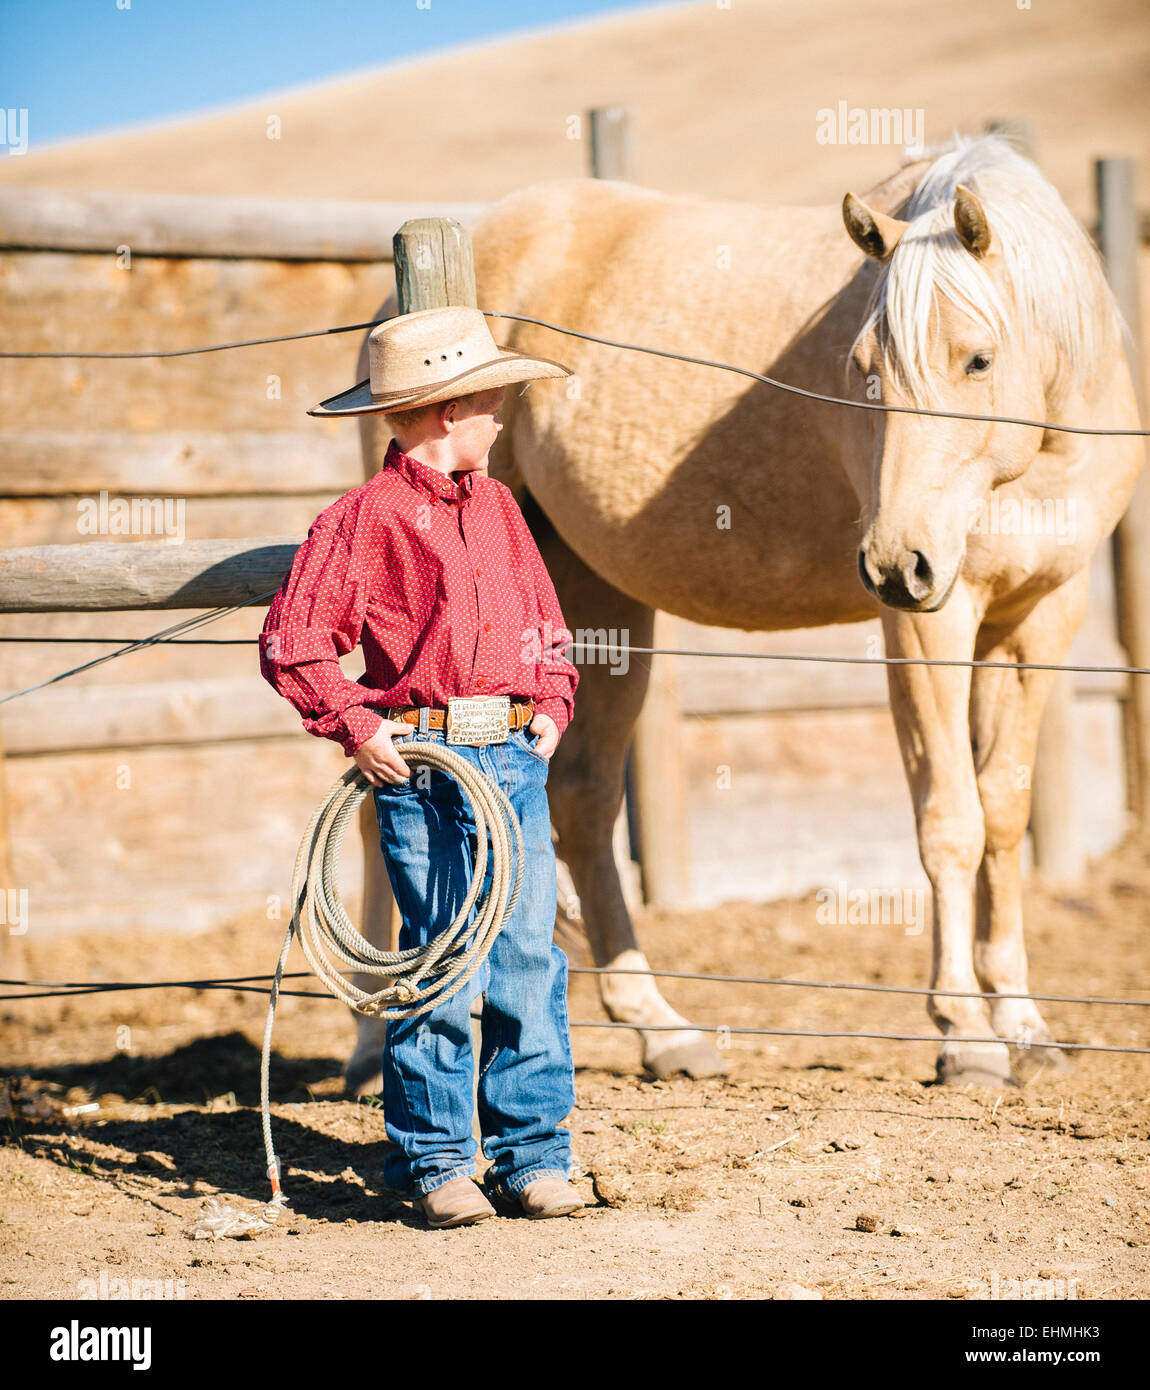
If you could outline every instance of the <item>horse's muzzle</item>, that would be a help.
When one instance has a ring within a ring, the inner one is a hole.
[[[946,588],[940,592],[934,569],[924,552],[914,550],[905,554],[900,565],[881,570],[877,579],[873,578],[869,569],[865,549],[860,548],[857,559],[860,579],[866,589],[886,606],[902,611],[921,612],[932,612],[942,607],[948,599],[957,577],[957,570]]]

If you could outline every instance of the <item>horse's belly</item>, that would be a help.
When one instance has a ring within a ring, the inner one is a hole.
[[[646,604],[702,624],[759,631],[865,620],[876,612],[876,604],[859,582],[856,565],[858,526],[830,522],[815,498],[782,497],[773,502],[761,494],[741,495],[738,488],[715,486],[696,474],[674,472],[641,494],[636,487],[627,493],[631,506],[610,506],[595,476],[585,476],[579,459],[565,458],[534,470],[533,492],[563,539],[589,567],[615,587]]]

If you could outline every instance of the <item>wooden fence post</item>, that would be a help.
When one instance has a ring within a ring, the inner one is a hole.
[[[27,922],[21,922],[16,933],[7,909],[0,917],[0,977],[16,980],[27,979],[23,932],[27,929]],[[13,901],[18,889],[14,881],[9,830],[7,791],[4,762],[4,741],[0,732],[0,893],[5,894],[5,907]],[[22,1015],[23,1021],[27,1022],[28,1016]],[[8,1011],[0,1011],[9,1016]]]
[[[1098,238],[1110,284],[1131,334],[1130,364],[1139,403],[1144,406],[1138,275],[1140,228],[1134,197],[1134,159],[1127,157],[1100,159],[1095,162],[1095,180],[1098,212]],[[1119,637],[1131,666],[1150,666],[1150,483],[1143,469],[1126,512],[1118,524],[1113,540]],[[1143,832],[1150,824],[1150,684],[1146,677],[1132,677],[1124,708],[1130,805]]]
[[[426,309],[454,306],[477,307],[473,257],[470,235],[455,218],[418,218],[404,222],[393,239],[398,314],[404,314]]]
[[[591,109],[590,114],[591,148],[590,152],[592,178],[635,182],[635,149],[634,118],[632,108],[618,105]]]

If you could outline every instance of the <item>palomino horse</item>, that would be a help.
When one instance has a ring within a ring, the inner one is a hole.
[[[535,535],[571,630],[622,629],[633,646],[650,646],[656,608],[710,625],[761,631],[855,622],[881,613],[888,656],[1058,664],[1084,614],[1090,558],[1124,512],[1143,459],[1140,440],[1059,433],[1023,426],[860,410],[804,400],[730,373],[596,344],[511,320],[492,320],[497,341],[566,362],[578,379],[509,396],[490,471],[514,490]],[[833,396],[1076,425],[1136,429],[1138,415],[1118,315],[1094,249],[1049,182],[1001,137],[978,137],[914,162],[844,208],[771,208],[670,196],[615,182],[575,179],[540,183],[492,205],[473,229],[479,306],[628,342],[736,364]],[[1045,1041],[1051,1034],[1033,1000],[959,998],[961,992],[1027,994],[1019,854],[1029,815],[1029,770],[1051,674],[1042,671],[911,665],[887,667],[891,703],[916,814],[920,857],[933,890],[933,970],[929,1011],[942,1035],[940,1080],[999,1084],[1011,1078],[1011,1050],[990,1038]],[[597,965],[646,969],[622,895],[612,848],[626,749],[646,691],[647,668],[635,660],[624,676],[591,657],[582,666],[575,715],[554,756],[548,786],[559,851],[570,870]],[[720,1054],[663,1000],[650,975],[601,976],[607,1013],[641,1030],[645,1064],[659,1074],[720,1070]],[[391,905],[373,818],[368,817],[368,929],[378,937]],[[362,1086],[378,1065],[379,1025],[365,1019],[347,1080]],[[1012,506],[1052,513],[1074,527],[987,526]],[[390,435],[380,416],[363,419],[366,474],[378,469]]]

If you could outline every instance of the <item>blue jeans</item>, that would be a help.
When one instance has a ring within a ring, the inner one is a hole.
[[[477,1104],[484,1156],[492,1161],[484,1181],[503,1196],[515,1196],[542,1174],[571,1177],[570,1131],[558,1127],[576,1104],[567,1010],[567,958],[553,940],[557,891],[556,868],[546,787],[548,761],[532,751],[539,735],[516,729],[504,743],[477,746],[448,745],[502,787],[521,821],[526,868],[515,908],[473,980],[445,1003],[416,1018],[388,1021],[382,1067],[386,1134],[396,1146],[384,1159],[384,1182],[394,1190],[423,1195],[456,1178],[475,1175],[477,1146],[472,1131],[474,1072],[470,1004],[479,994],[483,996]],[[411,779],[373,789],[385,862],[402,919],[400,949],[425,944],[452,923],[470,887],[476,829],[470,808],[455,778],[439,769],[413,764]],[[443,730],[413,731],[413,741],[444,742]],[[489,857],[484,894],[492,883]],[[396,741],[401,757],[406,738]]]

